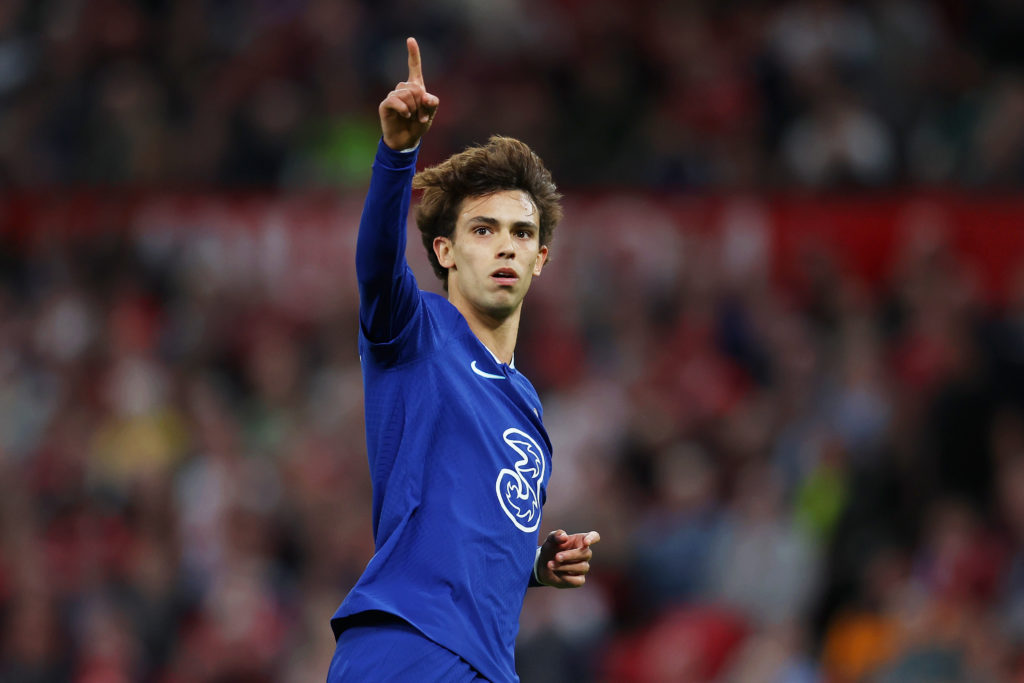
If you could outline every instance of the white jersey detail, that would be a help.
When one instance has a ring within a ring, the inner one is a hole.
[[[533,532],[539,528],[541,513],[541,488],[545,473],[545,462],[542,451],[535,440],[523,431],[515,428],[508,428],[503,434],[503,441],[521,457],[514,465],[514,469],[503,468],[498,474],[496,482],[496,492],[499,503],[507,516],[523,532]]]
[[[486,372],[478,368],[475,360],[473,360],[470,366],[473,372],[478,375],[485,378],[492,379],[505,379],[504,375],[499,375]]]

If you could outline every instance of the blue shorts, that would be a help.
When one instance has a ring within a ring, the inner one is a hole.
[[[327,678],[327,683],[363,683],[373,681],[424,683],[464,683],[486,681],[480,674],[458,655],[429,639],[403,619],[381,612],[357,614],[339,635]]]

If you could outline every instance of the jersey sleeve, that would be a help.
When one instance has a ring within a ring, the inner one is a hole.
[[[533,566],[528,581],[528,588],[546,586],[546,584],[541,583],[538,576],[537,567],[541,550],[541,545],[536,548]]]
[[[397,152],[388,148],[381,139],[378,145],[370,183],[359,227],[356,254],[356,269],[360,298],[360,323],[366,339],[373,343],[385,343],[394,340],[414,315],[420,303],[419,288],[405,258],[408,209],[410,205],[412,179],[419,149],[408,152]]]

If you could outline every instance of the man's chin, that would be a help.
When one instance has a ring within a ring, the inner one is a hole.
[[[525,293],[520,287],[488,287],[472,292],[459,292],[466,295],[458,297],[467,305],[481,314],[499,321],[503,320],[514,314],[520,309]]]
[[[483,307],[486,313],[494,318],[503,319],[513,314],[520,308],[523,298],[511,292],[499,292],[494,296],[490,297]]]

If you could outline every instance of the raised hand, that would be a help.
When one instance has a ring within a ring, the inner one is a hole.
[[[542,545],[537,561],[537,574],[541,582],[546,585],[561,588],[574,588],[584,585],[593,553],[590,547],[600,541],[600,533],[593,531],[568,535],[564,530],[557,530],[550,533]]]
[[[422,73],[421,59],[418,43],[410,36],[407,40],[409,75],[407,81],[400,82],[379,105],[379,112],[384,143],[390,148],[396,150],[413,148],[430,126],[439,104],[439,99],[427,92]]]

